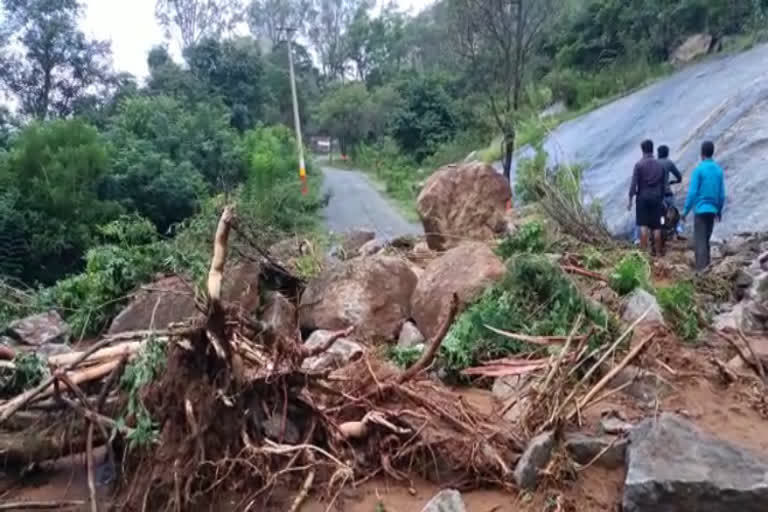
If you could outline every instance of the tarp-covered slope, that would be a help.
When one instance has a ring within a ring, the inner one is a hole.
[[[689,67],[663,80],[560,126],[545,142],[545,148],[555,162],[580,162],[586,166],[584,184],[588,200],[596,199],[601,202],[609,228],[617,235],[629,234],[633,226],[633,216],[626,209],[629,182],[634,164],[640,155],[639,143],[646,138],[652,138],[656,144],[670,145],[673,158],[684,173],[684,186],[677,191],[680,208],[684,198],[691,172],[698,160],[700,143],[705,139],[715,140],[717,148],[716,158],[724,168],[726,176],[727,202],[723,222],[716,227],[715,237],[724,237],[737,232],[768,229],[768,44],[737,55],[717,56]]]

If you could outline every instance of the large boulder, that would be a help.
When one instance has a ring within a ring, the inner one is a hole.
[[[411,310],[413,318],[424,336],[430,339],[437,333],[442,314],[454,293],[458,295],[461,307],[470,303],[490,285],[502,278],[505,273],[505,266],[486,244],[475,242],[469,242],[450,250],[430,263],[420,277],[411,301]]]
[[[15,321],[9,324],[7,331],[8,337],[20,344],[34,346],[39,346],[53,344],[59,344],[68,342],[71,331],[70,326],[66,324],[59,314],[55,311],[47,311],[49,312],[34,315]]]
[[[465,164],[445,166],[430,176],[418,197],[417,207],[421,218],[429,247],[434,250],[443,250],[458,245],[463,239],[488,240],[506,230],[505,211],[508,203],[511,199],[510,187],[506,180],[489,165],[479,162],[471,162]]]
[[[379,256],[354,259],[326,270],[309,283],[301,298],[299,320],[301,327],[310,330],[319,329],[336,330],[355,325],[355,335],[367,340],[396,339],[402,326],[410,315],[410,298],[416,286],[417,278],[406,261],[399,257]]]
[[[623,501],[623,512],[671,512],[686,511],[709,512],[763,512],[768,509],[768,460],[747,450],[704,433],[688,420],[670,413],[663,413],[658,419],[652,418],[644,421],[631,433]]]
[[[202,318],[202,314],[195,306],[195,286],[176,275],[158,280],[135,293],[130,303],[113,321],[109,330],[109,334],[148,329],[164,329],[173,323]],[[244,313],[249,314],[257,310],[260,302],[259,287],[260,264],[253,262],[234,266],[225,271],[222,295],[225,302],[239,307]]]

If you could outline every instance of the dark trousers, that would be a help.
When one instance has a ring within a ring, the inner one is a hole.
[[[695,252],[696,270],[704,270],[710,263],[710,241],[714,226],[715,218],[715,214],[697,214],[694,218],[694,238]]]

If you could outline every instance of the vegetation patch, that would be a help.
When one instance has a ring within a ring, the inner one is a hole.
[[[530,221],[518,227],[514,233],[509,234],[501,241],[496,249],[497,255],[505,260],[515,254],[524,253],[534,254],[546,252],[550,246],[547,236],[546,230],[543,224],[537,221]]]
[[[681,282],[671,286],[659,288],[657,292],[657,297],[666,319],[680,338],[689,342],[695,342],[698,338],[700,330],[699,311],[695,296],[695,288],[691,282]]]
[[[12,396],[18,394],[39,384],[49,373],[45,359],[35,352],[18,352],[12,361],[13,369],[5,367],[0,367],[0,396]]]
[[[633,251],[628,253],[617,263],[612,272],[610,278],[610,286],[620,295],[627,295],[637,288],[652,289],[650,280],[651,274],[651,269],[650,264],[646,256],[638,251]]]
[[[534,350],[531,346],[492,332],[486,326],[526,335],[567,336],[571,331],[578,316],[583,313],[586,319],[579,334],[591,333],[590,343],[598,345],[610,339],[616,330],[615,320],[605,311],[590,304],[571,281],[554,265],[541,256],[521,254],[508,263],[508,273],[502,281],[489,289],[461,315],[451,328],[441,348],[440,357],[443,366],[450,375],[456,376],[461,370],[478,364],[479,362]]]
[[[151,337],[146,342],[135,361],[126,367],[120,381],[120,388],[127,393],[127,401],[124,413],[119,421],[120,425],[130,421],[134,427],[130,436],[128,436],[129,448],[140,447],[153,443],[158,437],[158,426],[153,420],[143,401],[143,392],[165,369],[167,361],[167,340]]]

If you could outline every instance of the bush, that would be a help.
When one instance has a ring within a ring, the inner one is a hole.
[[[651,289],[650,281],[651,271],[650,265],[645,255],[637,251],[632,251],[623,257],[614,268],[610,278],[610,286],[618,293],[623,296],[629,294],[637,288]]]
[[[535,221],[531,221],[519,227],[514,233],[507,235],[497,247],[496,252],[501,258],[505,260],[515,254],[522,253],[545,253],[549,246],[544,226],[539,222]]]
[[[554,335],[565,336],[570,333],[579,314],[585,314],[587,321],[582,324],[581,334],[591,332],[590,344],[603,344],[616,332],[615,322],[601,309],[590,304],[568,278],[555,266],[544,258],[531,255],[521,255],[509,262],[507,275],[501,282],[490,288],[460,316],[450,330],[441,348],[440,361],[449,374],[455,377],[462,370],[483,361],[531,350],[524,344],[497,334],[487,329],[486,325],[513,332],[531,335]]]
[[[684,340],[690,342],[694,342],[698,339],[699,331],[699,317],[698,310],[695,298],[695,289],[692,283],[686,282],[682,282],[671,286],[658,289],[657,294],[658,300],[666,319],[672,326],[676,333]]]

